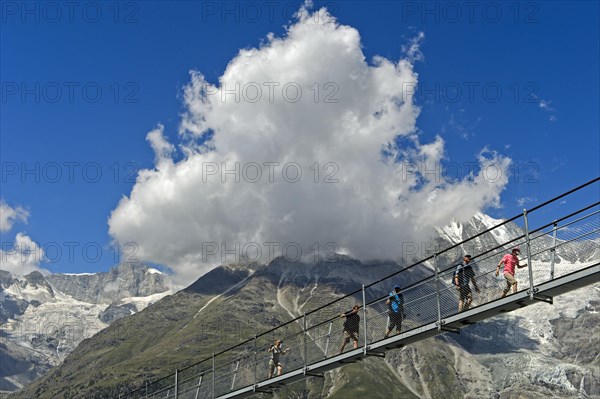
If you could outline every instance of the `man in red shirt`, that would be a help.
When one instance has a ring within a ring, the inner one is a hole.
[[[506,296],[510,290],[512,285],[514,294],[518,291],[517,285],[517,281],[514,276],[515,272],[515,267],[520,268],[526,267],[527,264],[520,265],[519,260],[517,254],[520,254],[520,249],[517,247],[513,249],[511,254],[506,254],[499,263],[496,270],[495,275],[498,276],[501,265],[504,264],[504,269],[503,274],[507,284],[506,288],[503,291],[502,298]]]

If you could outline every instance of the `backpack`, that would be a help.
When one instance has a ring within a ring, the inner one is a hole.
[[[394,313],[398,313],[401,309],[401,308],[404,304],[404,299],[402,293],[398,293],[392,292],[389,296],[390,301],[388,305],[388,311]],[[394,310],[394,305],[396,305],[397,310]],[[396,300],[396,295],[398,298],[398,300]]]
[[[469,280],[475,276],[475,272],[470,264],[466,265],[460,264],[456,268],[461,267],[453,273],[452,278],[452,285],[458,286],[461,284],[457,284],[456,279],[460,282],[465,281],[462,279],[466,279],[466,285],[469,285]]]
[[[456,286],[460,286],[459,285],[457,282],[457,278],[455,277],[458,277],[458,281],[461,281],[463,272],[464,272],[464,267],[462,267],[461,268],[462,264],[460,264],[455,267],[455,270],[451,277],[452,283],[452,285]],[[457,268],[459,268],[460,266],[460,269]]]

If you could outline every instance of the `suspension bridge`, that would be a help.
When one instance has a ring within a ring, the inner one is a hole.
[[[271,393],[285,385],[308,378],[322,378],[325,372],[372,356],[385,357],[386,352],[446,332],[459,333],[461,328],[501,314],[540,302],[551,304],[556,296],[600,281],[600,177],[586,183],[460,242],[424,258],[397,272],[373,282],[301,316],[173,373],[159,380],[145,383],[139,388],[118,397],[124,399],[207,399],[246,398],[261,393]],[[479,294],[475,292],[473,306],[458,313],[459,292],[451,282],[459,254],[467,247],[477,247],[480,251],[471,254]],[[528,267],[516,271],[519,291],[500,297],[506,281],[495,273],[499,260],[515,246],[521,247],[523,261]],[[388,309],[386,303],[390,290],[401,281],[404,303],[404,315],[401,333],[387,337]],[[339,353],[339,345],[344,339],[341,313],[348,311],[356,304],[360,304],[360,320],[359,347]],[[291,351],[283,357],[286,373],[267,379],[269,356],[267,350],[275,338],[282,339]],[[570,210],[568,204],[583,202],[585,206]],[[414,281],[417,269],[426,276]],[[562,215],[549,221],[547,214]],[[481,243],[496,243],[488,248]]]

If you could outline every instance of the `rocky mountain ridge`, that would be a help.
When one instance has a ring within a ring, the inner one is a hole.
[[[37,270],[24,276],[13,275],[0,269],[0,355],[2,359],[0,370],[0,391],[14,391],[24,386],[45,373],[52,367],[60,364],[69,353],[84,339],[88,338],[118,319],[133,314],[161,298],[169,292],[164,275],[154,269],[138,263],[121,265],[104,273],[75,275],[52,274],[45,276]]]

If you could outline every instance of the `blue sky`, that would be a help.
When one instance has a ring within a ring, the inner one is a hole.
[[[182,89],[190,80],[189,70],[199,70],[214,84],[240,49],[258,46],[270,32],[280,37],[300,2],[179,2],[83,2],[73,11],[58,3],[51,7],[42,2],[3,2],[1,36],[1,196],[10,207],[22,206],[29,214],[27,221],[17,220],[10,230],[1,232],[2,245],[12,242],[19,231],[47,249],[55,261],[40,264],[52,272],[92,272],[108,270],[118,260],[106,222],[122,196],[129,196],[139,170],[154,167],[155,156],[145,136],[161,122],[167,141],[180,143],[177,133],[183,111]],[[453,164],[452,176],[464,177],[479,152],[486,147],[513,159],[512,174],[501,196],[501,207],[486,210],[494,217],[507,217],[600,175],[599,2],[475,2],[472,10],[456,2],[315,2],[315,9],[326,4],[339,23],[354,27],[360,34],[364,53],[369,63],[376,54],[395,61],[405,55],[403,48],[422,31],[425,37],[419,47],[424,58],[413,63],[419,82],[416,98],[422,110],[416,122],[422,143],[433,140],[439,135],[445,140],[445,162]],[[54,242],[63,250],[59,257]]]

